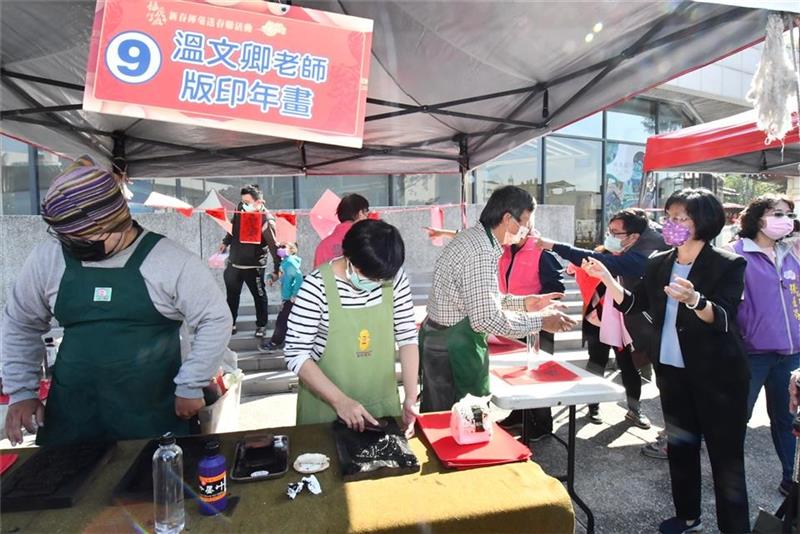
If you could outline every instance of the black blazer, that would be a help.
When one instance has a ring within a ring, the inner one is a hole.
[[[748,360],[737,328],[736,313],[743,294],[746,260],[740,256],[707,244],[697,257],[688,277],[696,289],[707,298],[714,311],[714,321],[709,324],[698,318],[695,312],[679,303],[676,324],[676,328],[685,366],[692,376],[718,384],[747,381],[750,376]],[[649,258],[643,279],[632,292],[626,289],[623,302],[614,306],[625,314],[643,312],[653,326],[649,352],[657,366],[660,359],[660,349],[667,299],[664,287],[669,285],[672,269],[677,256],[676,248],[653,255]]]

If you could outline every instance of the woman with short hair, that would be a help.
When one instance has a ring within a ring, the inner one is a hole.
[[[416,328],[409,282],[402,268],[405,256],[404,243],[397,228],[382,221],[364,220],[354,224],[345,236],[342,245],[343,255],[324,264],[305,278],[290,314],[285,352],[288,368],[301,378],[297,406],[297,424],[327,423],[340,417],[350,428],[363,431],[366,425],[377,425],[376,417],[401,416],[408,433],[412,432],[416,414],[419,359]],[[395,343],[399,348],[405,397],[401,409],[395,371]]]
[[[778,488],[784,496],[791,490],[795,450],[795,438],[792,430],[793,414],[788,411],[789,396],[788,391],[790,374],[800,363],[800,262],[792,252],[793,246],[783,239],[793,232],[796,219],[793,202],[787,196],[769,194],[754,199],[741,214],[739,240],[732,244],[732,250],[747,260],[744,297],[737,318],[752,372],[748,400],[748,414],[751,414],[761,389],[765,388],[773,444],[782,466],[782,479]]]
[[[701,439],[705,439],[714,479],[718,527],[723,532],[750,532],[743,450],[747,419],[747,401],[750,375],[747,358],[738,330],[736,315],[743,291],[746,262],[742,257],[710,245],[726,223],[722,205],[710,191],[703,189],[683,189],[672,194],[664,205],[667,218],[662,230],[666,243],[674,248],[651,256],[641,283],[632,291],[624,289],[601,262],[590,258],[584,267],[588,273],[601,279],[619,310],[626,314],[644,312],[652,319],[654,330],[650,353],[655,356],[657,377],[668,438],[668,459],[676,516],[662,522],[658,530],[664,534],[701,531]]]

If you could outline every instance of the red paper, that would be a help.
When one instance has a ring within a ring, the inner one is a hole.
[[[239,239],[241,243],[260,244],[262,240],[262,231],[263,213],[241,213],[240,218]]]
[[[447,412],[421,414],[417,419],[417,423],[434,450],[435,454],[446,467],[462,468],[494,465],[527,460],[531,455],[530,449],[516,440],[507,432],[494,423],[493,437],[489,442],[467,445],[459,445],[451,435],[449,424],[451,413]]]
[[[430,228],[440,229],[444,227],[444,213],[442,207],[435,206],[430,208]],[[437,247],[442,247],[444,243],[444,239],[441,237],[432,237],[431,240],[433,245]]]
[[[490,356],[500,355],[518,352],[527,349],[526,344],[516,340],[513,340],[501,337],[490,336],[488,342],[488,348]]]
[[[276,219],[280,219],[280,218],[284,219],[290,223],[291,225],[296,226],[297,224],[297,218],[296,214],[285,212],[275,212]]]
[[[15,463],[18,458],[18,454],[0,454],[0,476],[4,473]]]
[[[370,211],[368,214],[368,219],[373,220],[380,220],[380,213],[377,211]]]
[[[41,379],[38,394],[39,400],[43,401],[46,400],[49,394],[51,383],[50,379]]]
[[[326,190],[314,206],[309,213],[310,223],[321,239],[323,239],[329,235],[339,223],[336,213],[337,208],[341,199],[336,194],[329,190]]]
[[[579,379],[578,375],[554,361],[546,361],[540,365],[537,370],[528,371],[526,366],[516,367],[493,368],[492,373],[512,385],[525,385],[550,382],[560,382],[573,381]]]
[[[295,243],[297,239],[297,228],[286,219],[278,217],[275,221],[276,229],[276,238],[278,242],[282,244],[291,243]]]

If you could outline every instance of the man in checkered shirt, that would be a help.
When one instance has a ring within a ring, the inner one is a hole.
[[[432,289],[427,306],[428,315],[419,333],[423,383],[421,411],[426,412],[448,410],[466,394],[481,396],[489,394],[487,334],[520,339],[543,329],[553,333],[570,329],[576,323],[560,310],[562,305],[551,302],[561,294],[520,296],[502,295],[498,287],[498,262],[502,254],[502,245],[518,243],[529,231],[535,204],[529,193],[517,186],[507,186],[496,190],[491,196],[481,214],[479,224],[460,233],[445,248],[435,264]]]

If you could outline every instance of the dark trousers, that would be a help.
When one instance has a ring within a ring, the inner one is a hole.
[[[229,264],[224,271],[223,275],[227,296],[227,302],[231,312],[234,325],[237,319],[241,293],[243,284],[246,284],[253,297],[256,311],[256,324],[257,328],[266,327],[268,315],[268,300],[265,288],[264,275],[264,268],[243,269],[237,268]]]
[[[293,302],[289,300],[285,300],[277,317],[273,334],[271,338],[271,342],[276,345],[284,344],[288,326],[288,319],[293,306]]]
[[[617,365],[621,372],[621,377],[626,393],[628,408],[638,413],[640,409],[641,385],[641,374],[634,364],[629,345],[620,351],[614,348]],[[613,348],[599,340],[599,328],[592,325],[584,326],[584,334],[588,347],[589,360],[586,370],[603,377],[609,358],[609,349]],[[589,406],[596,407],[597,403]]]
[[[673,498],[677,517],[686,520],[697,519],[701,513],[701,437],[705,439],[713,474],[718,526],[721,532],[738,533],[750,531],[748,503],[743,453],[748,411],[747,407],[748,383],[721,383],[719,377],[711,376],[706,379],[691,376],[687,370],[660,364],[656,373],[668,438],[668,456]]]

